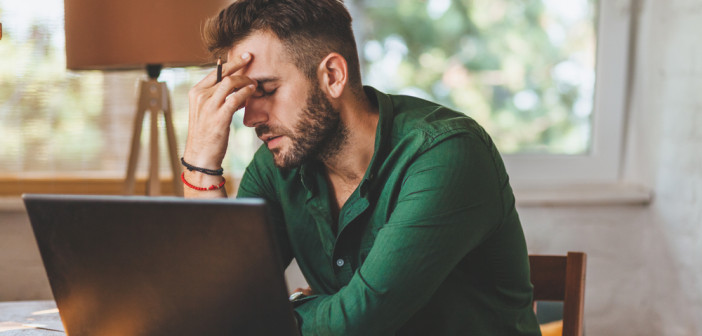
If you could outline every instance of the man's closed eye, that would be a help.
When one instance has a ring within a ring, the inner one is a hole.
[[[278,88],[267,91],[259,87],[256,91],[253,96],[256,97],[268,97],[273,95],[277,90],[277,89]]]

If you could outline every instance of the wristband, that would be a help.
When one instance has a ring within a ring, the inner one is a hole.
[[[189,183],[185,178],[185,173],[184,171],[181,175],[181,179],[184,184],[185,185],[190,188],[196,190],[200,191],[217,190],[223,188],[225,184],[226,180],[223,176],[222,178],[222,182],[218,185],[212,185],[208,187],[201,187],[195,186]]]
[[[223,175],[223,168],[222,168],[215,170],[194,166],[186,162],[182,156],[181,158],[181,162],[184,167],[190,171],[195,171],[203,173],[208,175],[221,176]]]

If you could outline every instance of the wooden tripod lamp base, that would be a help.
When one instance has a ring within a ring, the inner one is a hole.
[[[183,187],[179,177],[181,171],[177,154],[177,147],[172,114],[172,107],[169,93],[166,83],[157,81],[162,65],[147,65],[149,80],[142,80],[139,85],[139,95],[133,129],[131,144],[124,189],[124,194],[129,195],[134,194],[136,179],[136,168],[139,154],[143,121],[148,110],[150,114],[149,169],[146,190],[146,195],[151,196],[161,195],[159,173],[159,136],[158,127],[159,117],[163,115],[169,152],[169,162],[171,166],[173,175],[173,189],[176,196],[183,196]]]

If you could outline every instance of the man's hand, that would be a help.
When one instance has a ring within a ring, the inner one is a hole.
[[[310,296],[315,295],[314,294],[310,287],[306,288],[307,289],[299,288],[295,289],[290,295],[289,297],[289,301],[294,304],[299,303],[306,301],[306,298]]]
[[[234,74],[250,62],[252,56],[248,53],[243,53],[240,58],[236,58],[223,65],[222,82],[216,83],[216,71],[212,72],[189,91],[189,121],[188,134],[184,156],[185,161],[194,166],[211,169],[220,169],[227,147],[233,114],[244,105],[246,101],[255,91],[257,83],[253,80],[245,76]]]
[[[301,292],[303,295],[308,296],[314,295],[314,293],[310,287],[306,287],[308,288],[297,288],[290,294],[298,293],[296,292]]]
[[[193,166],[215,170],[220,168],[227,148],[233,115],[236,111],[244,106],[248,98],[255,92],[257,82],[245,76],[235,74],[250,62],[252,57],[250,53],[243,53],[240,58],[236,58],[223,65],[221,82],[216,83],[217,73],[213,71],[191,89],[189,93],[189,118],[188,135],[184,155],[184,160]],[[191,184],[205,188],[211,185],[217,185],[222,182],[222,177],[186,171],[185,178]],[[223,188],[212,191],[197,191],[185,187],[185,197],[226,197],[226,192]]]

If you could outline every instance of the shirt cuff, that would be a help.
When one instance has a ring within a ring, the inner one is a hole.
[[[295,302],[294,306],[294,310],[297,320],[299,329],[302,335],[312,335],[325,334],[320,328],[325,327],[326,329],[328,321],[321,321],[317,315],[319,305],[324,301],[324,298],[329,297],[328,295],[315,295],[306,297],[300,302]]]

